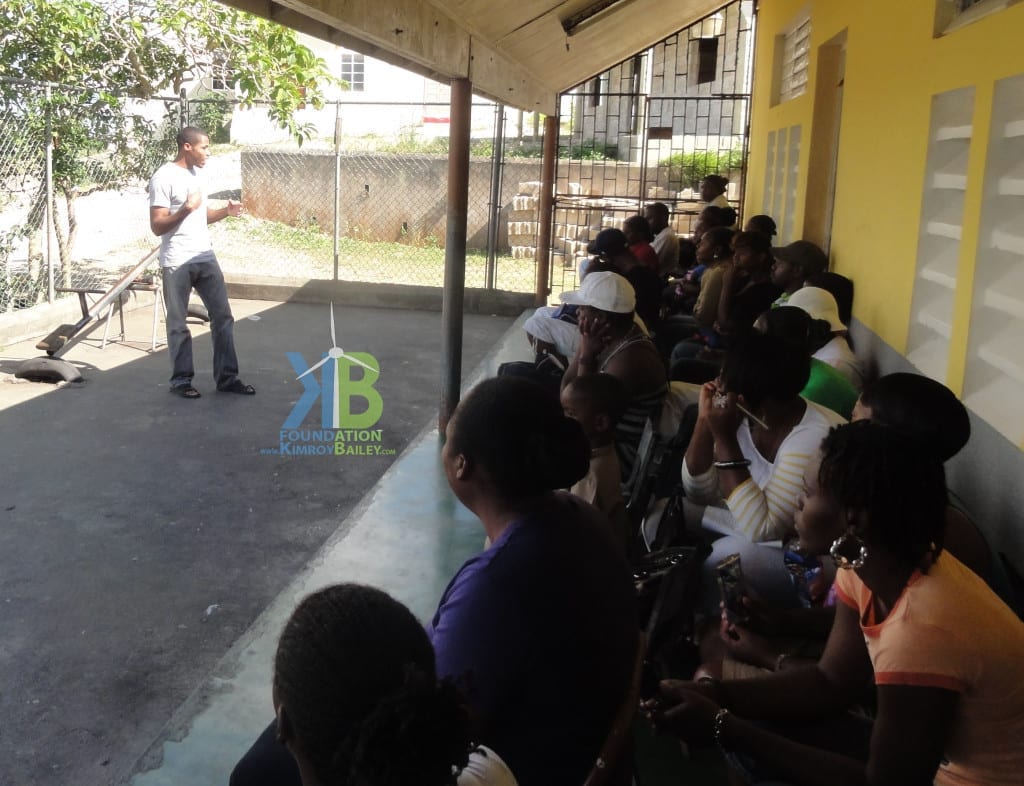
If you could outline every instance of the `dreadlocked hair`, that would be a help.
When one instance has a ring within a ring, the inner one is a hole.
[[[457,774],[466,765],[471,747],[467,719],[458,690],[448,681],[437,681],[433,649],[422,626],[405,606],[378,589],[345,583],[320,590],[301,602],[284,628],[275,657],[274,690],[295,735],[321,782],[328,786],[444,786],[456,783]]]
[[[842,507],[863,511],[867,519],[866,539],[872,544],[885,548],[905,564],[927,570],[926,555],[938,556],[942,549],[947,498],[943,466],[933,452],[916,440],[888,426],[866,420],[839,426],[831,430],[822,445],[823,456],[818,479],[820,488],[833,496]]]

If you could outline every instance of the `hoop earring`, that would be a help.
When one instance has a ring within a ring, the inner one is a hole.
[[[835,539],[831,545],[829,553],[836,567],[845,570],[862,568],[866,562],[869,556],[866,544],[860,537],[856,535],[851,527],[847,532]],[[848,546],[848,541],[853,541],[853,545],[858,548],[859,553],[855,559],[851,560],[841,553],[841,550]]]

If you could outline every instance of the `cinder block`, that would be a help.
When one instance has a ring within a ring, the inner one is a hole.
[[[539,197],[542,189],[542,181],[526,181],[521,183],[520,181],[518,189],[519,195],[523,195],[533,197]]]
[[[536,241],[536,235],[532,233],[517,234],[509,233],[509,241],[510,245],[534,245]]]
[[[537,222],[537,209],[530,209],[528,210],[509,210],[508,219],[511,222],[524,221]]]
[[[529,210],[535,212],[539,206],[539,198],[535,196],[518,195],[512,198],[511,207],[513,211],[522,211]]]
[[[534,259],[536,255],[536,247],[532,246],[526,246],[512,245],[511,250],[513,259]]]

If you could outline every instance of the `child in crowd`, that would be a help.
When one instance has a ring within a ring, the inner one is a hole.
[[[578,377],[561,391],[561,402],[565,415],[579,422],[591,446],[590,462],[588,474],[571,487],[570,492],[592,504],[609,518],[615,540],[625,547],[630,535],[623,496],[621,491],[619,462],[614,447],[615,426],[626,408],[628,395],[621,381],[610,374],[593,374]]]

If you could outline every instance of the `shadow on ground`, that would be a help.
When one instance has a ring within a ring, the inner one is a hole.
[[[0,696],[0,758],[4,784],[105,784],[121,781],[177,708],[237,638],[345,520],[347,514],[392,462],[395,456],[281,456],[261,453],[278,446],[280,427],[303,392],[285,352],[300,352],[311,365],[331,346],[327,307],[290,304],[268,308],[236,323],[236,341],[245,381],[258,388],[255,398],[213,392],[209,338],[198,334],[195,344],[199,401],[167,395],[168,358],[163,350],[102,371],[86,350],[71,352],[68,359],[82,366],[87,381],[22,401],[0,388],[3,470],[0,509],[0,665],[5,677]],[[379,391],[384,402],[381,445],[398,453],[436,416],[439,394],[441,321],[438,313],[347,308],[336,313],[338,343],[347,350],[372,353],[380,363]],[[463,369],[471,370],[513,322],[508,317],[466,316]],[[19,359],[5,350],[4,372]],[[309,427],[320,427],[315,407]]]

